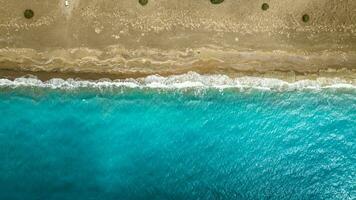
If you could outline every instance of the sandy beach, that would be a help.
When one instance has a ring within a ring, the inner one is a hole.
[[[281,2],[276,0],[262,1],[236,1],[226,0],[219,4],[213,4],[208,0],[183,0],[179,1],[161,0],[150,1],[144,6],[135,0],[126,1],[62,0],[25,1],[21,2],[6,0],[0,0],[1,6],[0,11],[0,78],[13,78],[30,74],[35,75],[44,80],[54,77],[91,79],[141,77],[153,74],[165,75],[180,74],[192,71],[202,74],[226,74],[232,76],[241,76],[245,75],[275,77],[289,80],[322,76],[334,76],[354,80],[356,67],[356,2],[347,0],[336,1],[308,0],[297,1],[287,0]],[[34,13],[28,20],[23,13],[28,9]],[[268,3],[268,9],[264,10],[261,5]]]

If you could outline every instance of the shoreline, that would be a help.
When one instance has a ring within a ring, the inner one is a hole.
[[[301,80],[281,79],[269,77],[243,76],[234,77],[218,74],[201,74],[194,72],[189,72],[184,74],[164,76],[156,75],[151,75],[139,78],[113,79],[104,78],[93,80],[78,78],[68,78],[68,79],[56,77],[48,80],[40,79],[34,76],[29,75],[11,80],[7,79],[0,79],[0,92],[2,88],[16,88],[21,87],[59,89],[70,90],[84,88],[102,89],[127,88],[150,89],[169,89],[167,90],[176,89],[180,90],[191,89],[215,89],[219,90],[232,89],[238,89],[242,91],[253,89],[267,91],[284,91],[307,90],[336,89],[356,89],[356,80],[354,79],[348,80],[337,77],[325,77],[315,76],[313,81],[312,77],[299,77]]]
[[[224,75],[230,78],[252,77],[259,78],[264,78],[277,79],[283,81],[289,82],[293,82],[305,80],[316,80],[321,78],[332,79],[338,79],[346,81],[352,84],[356,84],[356,74],[355,70],[351,70],[343,69],[336,71],[337,70],[326,71],[322,71],[315,73],[306,73],[274,71],[266,72],[249,71],[224,73],[207,73],[196,71],[189,71],[173,73],[144,73],[140,72],[124,73],[103,73],[81,72],[72,72],[36,71],[14,70],[8,70],[0,69],[0,79],[16,80],[14,79],[19,78],[35,77],[39,80],[43,81],[47,81],[58,78],[65,80],[69,79],[93,81],[108,80],[114,81],[115,80],[136,79],[145,78],[149,76],[155,75],[163,77],[176,76],[187,74],[192,72],[201,75],[213,76],[214,75]]]

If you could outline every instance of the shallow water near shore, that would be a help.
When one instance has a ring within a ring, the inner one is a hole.
[[[356,91],[352,84],[333,87],[310,87],[289,90],[285,82],[283,87],[273,87],[269,91],[262,83],[249,88],[211,87],[184,87],[173,81],[165,81],[174,88],[150,83],[150,87],[143,87],[121,84],[117,87],[92,87],[96,84],[81,84],[74,86],[57,80],[57,87],[45,87],[48,83],[19,80],[15,82],[8,81],[0,87],[0,161],[0,199],[272,199],[355,199],[356,193]]]

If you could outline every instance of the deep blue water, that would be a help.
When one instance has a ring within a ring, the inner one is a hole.
[[[105,199],[109,200],[128,199],[194,199],[356,199],[356,91],[351,89],[332,89],[276,92],[253,90],[249,91],[227,90],[186,90],[182,91],[146,89],[83,90],[60,90],[32,88],[0,89],[0,200],[38,200],[70,200]]]

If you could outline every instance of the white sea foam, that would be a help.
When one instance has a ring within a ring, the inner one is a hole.
[[[201,88],[202,89],[214,88],[219,89],[233,88],[246,89],[273,90],[295,90],[312,89],[317,90],[327,88],[341,88],[356,89],[355,81],[346,80],[338,78],[319,78],[315,80],[301,80],[293,82],[289,82],[282,80],[272,78],[250,77],[245,77],[231,78],[225,75],[201,75],[194,72],[190,72],[185,74],[165,77],[154,75],[143,78],[134,79],[108,80],[89,81],[69,79],[65,80],[56,78],[46,81],[42,81],[34,77],[26,78],[17,78],[13,80],[4,79],[0,79],[0,88],[8,87],[12,88],[23,87],[34,87],[58,89],[94,88],[117,88],[121,87],[132,88],[147,88],[170,89]]]

